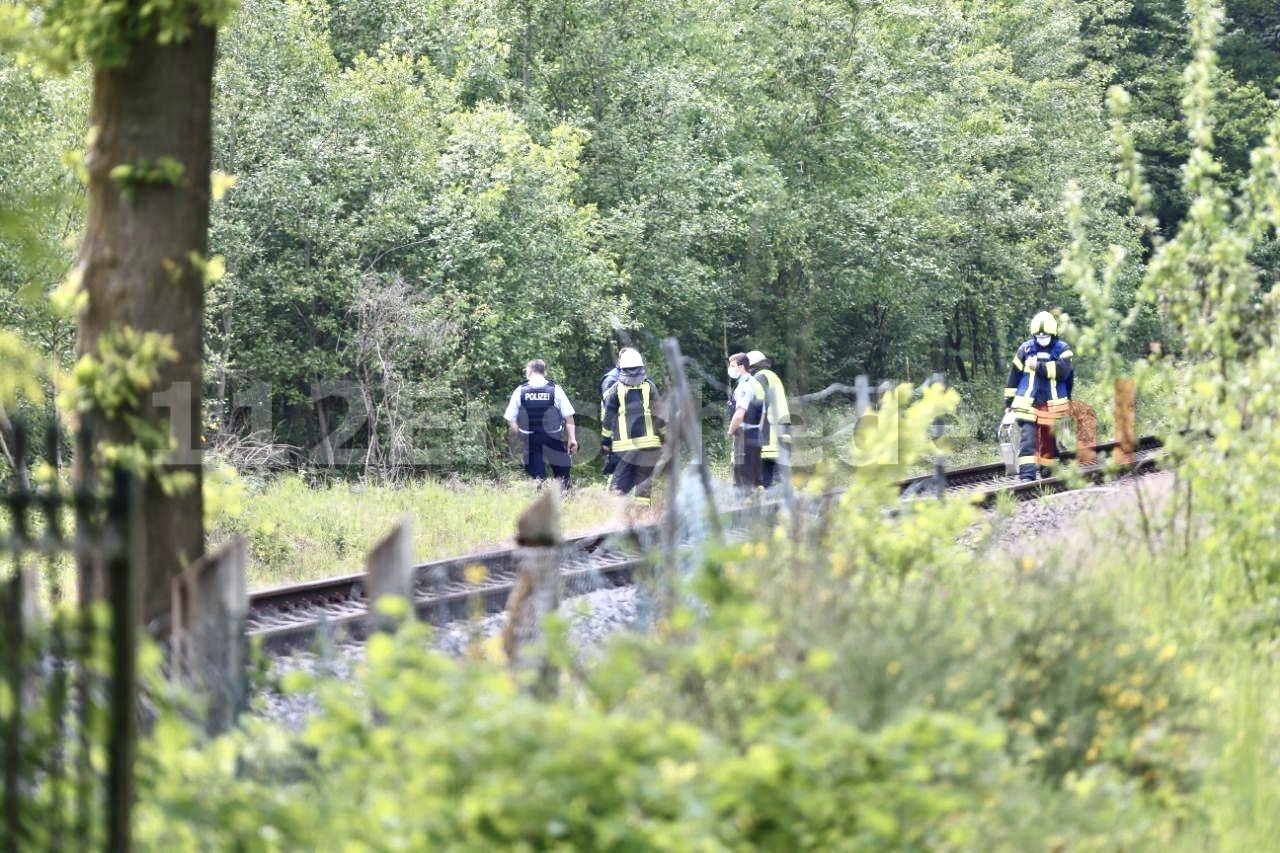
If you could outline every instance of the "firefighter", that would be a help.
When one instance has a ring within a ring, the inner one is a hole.
[[[789,455],[791,439],[790,431],[791,417],[786,391],[779,377],[771,369],[771,362],[761,351],[750,351],[747,356],[751,372],[765,392],[765,417],[761,425],[761,463],[759,484],[768,489],[775,483],[789,481]]]
[[[561,479],[566,489],[570,487],[570,455],[577,452],[576,429],[574,419],[575,411],[562,388],[545,377],[546,365],[542,359],[533,359],[526,364],[525,373],[526,381],[513,392],[504,414],[512,433],[522,435],[524,442],[524,467],[529,476],[538,480],[545,480],[547,465],[551,468],[553,475]]]
[[[615,495],[626,495],[633,492],[637,503],[642,506],[649,506],[653,474],[661,452],[662,443],[660,431],[662,424],[656,413],[659,401],[656,386],[648,377],[642,356],[637,350],[629,349],[621,351],[618,360],[619,379],[604,392],[604,415],[602,425],[602,445],[606,453],[617,453],[618,461],[610,488]]]
[[[609,389],[618,382],[621,371],[616,361],[614,366],[602,376],[599,388],[600,396],[600,423],[603,424],[605,419],[605,396]],[[606,449],[602,441],[602,447],[604,459],[603,473],[611,477],[615,471],[619,460],[618,454]],[[618,358],[619,362],[627,353],[638,353],[633,347],[624,347],[619,350]]]
[[[1054,420],[1069,415],[1074,376],[1073,354],[1069,345],[1057,336],[1057,319],[1047,311],[1041,311],[1032,318],[1030,325],[1031,338],[1019,346],[1013,357],[1009,378],[1004,392],[1006,413],[1011,412],[1019,423],[1018,471],[1021,481],[1034,481],[1038,474],[1045,474],[1054,457]]]
[[[763,386],[750,372],[748,356],[743,353],[736,353],[728,358],[728,376],[730,380],[731,412],[727,433],[733,443],[733,459],[734,485],[740,489],[753,490],[760,484],[761,444],[761,431],[765,410],[765,392]]]

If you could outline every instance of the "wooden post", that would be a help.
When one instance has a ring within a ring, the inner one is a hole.
[[[376,610],[379,600],[385,596],[395,596],[403,598],[412,604],[414,588],[414,577],[412,547],[411,516],[406,515],[390,532],[370,550],[366,563],[366,596],[369,612],[376,630],[389,631],[394,629],[399,620],[378,614]]]
[[[1116,449],[1112,457],[1114,462],[1121,464],[1130,464],[1134,463],[1135,439],[1135,381],[1131,378],[1119,378],[1114,380],[1114,414]]]
[[[1087,465],[1094,464],[1097,458],[1096,447],[1096,432],[1097,422],[1095,410],[1085,402],[1078,400],[1072,400],[1069,407],[1075,430],[1075,448],[1077,465]]]
[[[855,379],[855,422],[868,412],[871,407],[869,382],[866,374],[858,374]]]
[[[679,379],[684,373],[683,358],[675,338],[667,338],[662,343],[662,348],[673,377],[667,397],[667,428],[663,443],[667,466],[667,503],[662,524],[665,560],[654,572],[656,583],[655,595],[659,612],[664,616],[669,615],[675,577],[678,571],[677,559],[680,491],[682,445],[684,441],[684,398],[679,392]]]
[[[247,650],[244,628],[248,607],[246,581],[247,543],[243,537],[236,537],[214,552],[199,559],[173,581],[172,592],[174,672],[208,698],[206,728],[212,735],[228,729],[243,706],[246,692],[245,665]]]
[[[701,420],[702,409],[695,405],[684,368],[684,361],[678,343],[673,337],[663,342],[663,349],[672,372],[673,393],[677,400],[683,423],[678,434],[684,438],[693,455],[693,463],[697,468],[707,505],[710,524],[717,539],[722,539],[722,531],[714,496],[714,489],[705,459]],[[669,506],[675,507],[675,494],[669,498]]]
[[[507,604],[507,621],[503,636],[504,650],[515,673],[535,673],[531,687],[536,695],[548,695],[554,691],[554,671],[549,664],[545,651],[533,647],[543,636],[543,620],[559,606],[561,594],[560,560],[561,555],[560,504],[558,484],[552,484],[519,518],[517,526],[517,560],[520,572]]]

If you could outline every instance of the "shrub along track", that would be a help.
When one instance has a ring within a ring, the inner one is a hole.
[[[251,592],[246,630],[250,638],[258,638],[269,654],[282,654],[305,646],[322,636],[364,636],[369,628],[362,573]],[[415,565],[413,604],[419,618],[441,625],[479,613],[501,612],[518,575],[517,548],[509,547]],[[562,573],[565,593],[571,595],[605,587],[631,584],[634,570],[645,561],[645,552],[661,541],[660,522],[632,527],[601,530],[565,541]],[[1024,484],[1006,474],[1003,463],[990,463],[912,477],[898,482],[905,500],[937,495],[940,482],[945,481],[945,494],[970,496],[981,505],[992,505],[1003,493],[1021,501],[1071,488],[1071,478],[1064,475]],[[774,503],[734,509],[724,514],[727,531],[743,531],[781,506]],[[1137,442],[1130,472],[1151,470],[1161,452],[1159,440],[1146,436]],[[1091,483],[1103,480],[1116,442],[1096,446],[1098,461],[1071,469]],[[835,490],[825,497],[838,497],[844,490]]]

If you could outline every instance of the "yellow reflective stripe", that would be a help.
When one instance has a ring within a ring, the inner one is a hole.
[[[1068,359],[1073,357],[1073,352],[1068,349],[1062,352],[1057,358],[1061,359],[1065,358]]]
[[[772,370],[762,370],[758,374],[765,375],[769,382],[777,417],[774,422],[778,423],[790,420],[789,404],[785,390],[778,376]]]
[[[650,384],[646,382],[640,386],[623,386],[617,395],[619,400],[618,435],[613,444],[614,453],[643,449],[652,449],[661,447],[661,441],[654,428],[650,400]],[[642,412],[648,434],[640,436],[631,435],[631,427],[626,411],[626,401],[629,391],[639,389],[642,399]]]
[[[626,418],[626,402],[627,394],[626,390],[617,390],[620,384],[615,386],[615,395],[618,401],[618,405],[617,428],[619,441],[616,443],[619,447],[629,441],[629,424]]]
[[[762,428],[768,428],[769,441],[762,447],[761,458],[773,459],[779,457],[781,434],[778,425],[784,421],[789,422],[790,418],[786,396],[780,379],[769,369],[758,371],[757,376],[764,376],[768,384],[768,391],[765,390],[763,383],[759,383],[765,402],[765,415],[767,425],[762,418]]]
[[[1006,387],[1004,390],[1004,396],[1009,397],[1013,397],[1017,395],[1017,389],[1013,387]]]
[[[650,400],[650,385],[647,381],[642,383],[641,387],[642,403],[645,425],[646,437],[651,436],[656,437],[653,423]]]
[[[769,394],[765,389],[764,384],[756,377],[767,371],[760,371],[758,375],[750,377],[754,388],[754,395],[761,403],[761,417],[758,425],[760,432],[769,434],[769,440],[761,449],[761,457],[765,458],[766,453],[772,453],[771,458],[777,456],[777,430],[770,428],[776,424],[770,404]]]
[[[1013,359],[1013,364],[1017,370],[1021,371],[1024,370],[1024,365],[1020,358],[1016,354]]]
[[[1019,456],[1017,459],[1017,464],[1020,465],[1035,464],[1037,458],[1033,455],[1026,456]]]

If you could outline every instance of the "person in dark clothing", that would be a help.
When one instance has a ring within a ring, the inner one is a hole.
[[[1057,418],[1069,416],[1074,377],[1073,353],[1069,344],[1057,336],[1057,319],[1050,313],[1042,310],[1031,320],[1030,329],[1032,337],[1020,345],[1013,357],[1008,381],[1004,392],[1006,412],[1012,412],[1019,425],[1018,473],[1021,480],[1032,481],[1053,463],[1055,448],[1054,423]]]
[[[727,434],[733,443],[733,459],[734,485],[741,490],[753,491],[759,484],[761,460],[761,427],[765,411],[765,393],[762,385],[749,371],[748,356],[744,353],[736,353],[728,358],[728,375],[731,381],[730,419],[727,428]]]
[[[621,368],[616,365],[602,376],[600,384],[600,422],[603,426],[605,418],[605,397],[610,388],[618,382],[621,375]],[[602,446],[604,461],[602,472],[612,478],[620,458],[617,453],[606,447],[606,443],[602,442]],[[630,353],[639,353],[633,347],[623,347],[619,352],[618,359],[631,358]]]
[[[561,479],[566,489],[570,487],[571,455],[577,452],[576,429],[574,419],[575,411],[562,388],[545,377],[546,365],[542,359],[535,359],[528,362],[525,369],[526,381],[513,392],[504,415],[513,433],[521,435],[524,440],[524,467],[529,476],[538,480],[546,479],[546,467],[550,467],[554,476]]]
[[[620,373],[619,380],[604,393],[604,415],[602,429],[602,444],[607,452],[618,453],[619,459],[611,485],[611,491],[621,496],[634,492],[636,504],[649,506],[653,473],[661,454],[662,442],[661,434],[662,422],[657,416],[659,402],[656,386],[648,377],[641,354],[635,350],[621,352],[618,365]]]

